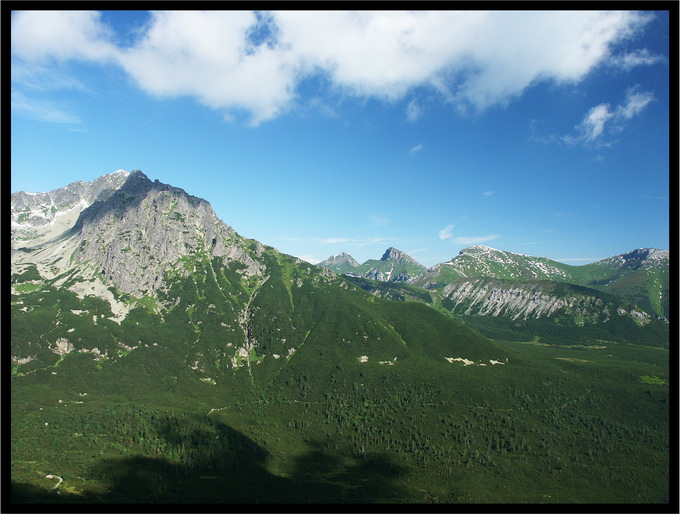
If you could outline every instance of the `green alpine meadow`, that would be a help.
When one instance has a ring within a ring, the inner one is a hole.
[[[21,504],[323,504],[656,504],[669,502],[671,468],[668,250],[640,249],[588,265],[574,266],[479,246],[471,246],[449,261],[428,269],[395,247],[361,265],[347,254],[317,266],[240,235],[216,216],[208,202],[136,171],[121,171],[40,194],[13,193],[10,322],[11,376],[9,382],[11,503]]]

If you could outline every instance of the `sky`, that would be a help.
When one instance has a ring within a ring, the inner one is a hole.
[[[88,181],[118,170],[141,170],[151,179],[170,184],[209,201],[220,218],[241,234],[313,263],[344,251],[360,262],[379,258],[388,247],[398,248],[428,267],[448,260],[474,243],[579,265],[643,247],[669,249],[669,13],[664,11],[529,11],[525,12],[403,11],[290,11],[278,12],[12,11],[11,21],[11,191],[49,191],[79,180]]]

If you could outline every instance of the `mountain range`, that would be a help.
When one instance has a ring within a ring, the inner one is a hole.
[[[668,317],[669,311],[669,252],[665,250],[642,248],[582,266],[571,266],[547,258],[537,257],[499,250],[484,245],[474,245],[460,251],[458,255],[450,260],[427,269],[406,254],[393,248],[387,250],[380,261],[370,260],[360,266],[350,255],[343,253],[318,264],[337,272],[370,279],[392,282],[400,281],[432,291],[440,291],[450,285],[469,279],[485,278],[506,281],[551,281],[587,287],[602,292],[617,295],[634,303],[654,316]],[[393,270],[404,270],[398,268],[402,263],[410,265],[408,272],[389,273]],[[376,263],[381,264],[386,273],[377,272]]]
[[[183,351],[182,360],[205,381],[224,381],[232,369],[245,368],[252,383],[265,387],[292,363],[293,354],[316,354],[321,345],[335,359],[348,352],[355,359],[363,354],[383,360],[415,354],[428,356],[465,349],[470,356],[500,359],[504,354],[475,331],[423,306],[423,313],[408,321],[401,315],[402,305],[367,303],[367,294],[325,268],[319,268],[240,235],[218,219],[208,203],[171,186],[149,180],[141,171],[107,175],[90,184],[76,183],[46,195],[13,194],[14,248],[12,253],[13,291],[17,294],[33,293],[42,302],[45,292],[59,299],[49,321],[41,319],[34,309],[25,310],[25,296],[17,297],[16,320],[26,318],[21,339],[15,331],[11,353],[21,372],[35,371],[61,360],[61,348],[73,352],[93,352],[116,361],[128,349],[160,342],[161,327],[147,343],[138,335],[136,317],[143,313],[157,316],[163,323],[172,320],[173,334],[166,334],[167,341],[176,341],[180,334],[193,343]],[[90,331],[108,328],[95,338],[85,338],[66,328],[77,324]],[[430,338],[439,326],[447,328],[447,338]],[[49,219],[36,215],[53,205],[58,206]],[[68,216],[74,224],[57,235]],[[77,299],[100,307],[82,309]],[[36,233],[19,232],[29,223]],[[52,335],[49,339],[39,336],[44,331]],[[69,202],[54,203],[67,196]],[[174,326],[183,321],[182,331]]]
[[[344,253],[315,266],[241,235],[218,218],[208,202],[136,171],[119,171],[88,182],[77,182],[48,193],[12,193],[11,315],[12,502],[83,503],[369,503],[549,502],[630,502],[657,502],[668,490],[668,324],[663,318],[668,289],[668,252],[644,249],[579,268],[473,245],[449,262],[427,269],[402,252],[390,247],[380,259],[360,264]],[[661,291],[654,309],[642,308],[643,300]]]

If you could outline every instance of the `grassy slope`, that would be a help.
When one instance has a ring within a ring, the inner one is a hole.
[[[181,295],[182,301],[162,318],[143,306],[132,311],[120,326],[101,318],[111,315],[106,303],[44,288],[21,294],[22,305],[12,305],[12,355],[24,356],[35,351],[36,359],[17,368],[12,378],[12,477],[16,499],[75,502],[658,502],[668,487],[668,384],[668,351],[615,342],[584,349],[487,340],[480,334],[422,304],[382,301],[311,268],[297,267],[288,256],[267,255],[268,279],[264,283],[246,280],[215,262],[198,261],[199,273],[175,282],[167,296]],[[246,337],[239,324],[239,308],[250,305],[247,335],[259,344],[242,368],[232,369],[226,350],[245,343]],[[37,348],[66,336],[79,348],[109,350],[109,360],[96,361],[91,353],[71,353],[60,361],[55,354]],[[447,362],[443,357],[463,357],[477,362],[472,366]],[[57,481],[45,474],[63,477],[59,497],[51,491]],[[289,359],[272,357],[296,349]],[[122,352],[118,342],[138,348]],[[89,309],[76,316],[71,309]]]

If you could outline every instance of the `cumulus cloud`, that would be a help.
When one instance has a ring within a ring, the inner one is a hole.
[[[120,54],[119,62],[143,90],[164,97],[193,96],[202,104],[218,109],[245,109],[251,113],[253,125],[276,117],[293,98],[296,75],[295,63],[286,49],[279,46],[273,47],[266,43],[256,45],[249,39],[259,22],[255,14],[250,12],[207,12],[174,11],[153,13],[148,29],[138,43]]]
[[[118,49],[111,43],[112,31],[100,21],[100,13],[93,11],[20,11],[12,13],[11,26],[11,53],[27,60],[45,61],[51,59],[61,60],[74,59],[99,61],[114,58]]]
[[[458,244],[467,245],[480,244],[497,239],[501,236],[497,234],[493,234],[485,236],[472,236],[474,237],[463,236],[455,238],[453,241]]]
[[[439,231],[438,235],[441,240],[445,240],[451,238],[453,233],[452,233],[454,226],[455,225],[448,225]]]
[[[203,12],[186,11],[154,12],[133,43],[124,47],[116,44],[112,30],[103,24],[98,13],[90,11],[13,12],[11,32],[12,56],[31,61],[76,59],[119,64],[146,93],[164,97],[191,96],[203,105],[225,111],[246,110],[255,124],[274,118],[293,106],[300,82],[310,77],[321,77],[331,92],[398,102],[416,88],[429,88],[446,101],[463,108],[481,110],[510,101],[537,82],[577,83],[597,65],[618,59],[623,67],[649,63],[655,58],[644,49],[619,57],[612,57],[611,46],[633,34],[649,20],[649,16],[633,11],[503,12],[347,11]],[[413,121],[422,115],[420,105],[412,102],[407,109],[407,120]]]

